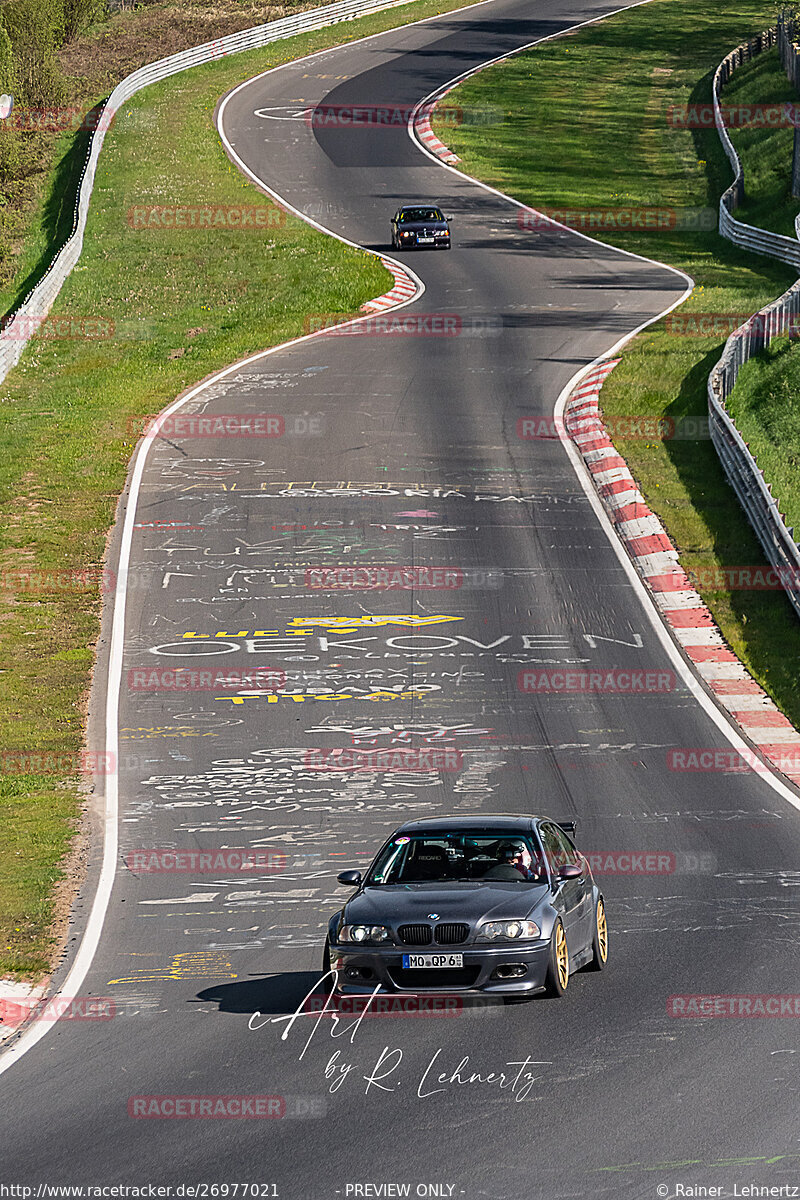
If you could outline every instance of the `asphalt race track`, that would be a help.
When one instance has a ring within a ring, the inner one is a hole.
[[[120,703],[120,839],[118,868],[100,944],[82,992],[114,1000],[113,1020],[59,1022],[2,1076],[2,1175],[16,1184],[269,1183],[286,1200],[404,1194],[356,1187],[408,1184],[410,1196],[627,1198],[674,1194],[675,1185],[800,1184],[796,1026],[783,1020],[677,1020],[667,1014],[669,996],[796,992],[800,819],[765,776],[670,772],[669,749],[729,746],[719,726],[685,683],[647,695],[529,693],[518,685],[523,670],[587,666],[674,670],[675,661],[558,438],[519,439],[519,418],[548,415],[574,373],[682,296],[685,282],[674,273],[566,232],[520,230],[514,206],[434,163],[398,127],[312,128],[300,115],[308,105],[411,105],[470,66],[604,12],[600,2],[498,0],[291,64],[237,89],[222,111],[222,131],[245,166],[286,201],[352,242],[388,252],[389,219],[399,201],[437,199],[455,220],[452,252],[407,255],[426,292],[400,315],[456,314],[456,336],[325,334],[249,362],[199,394],[182,412],[280,416],[282,437],[212,438],[165,431],[148,454],[135,516]],[[334,1023],[305,1016],[286,1022],[318,979],[326,920],[343,899],[336,871],[365,863],[392,827],[411,815],[510,811],[576,818],[582,850],[674,855],[670,873],[601,876],[611,927],[611,962],[605,975],[576,974],[564,999]],[[285,869],[244,874],[140,873],[124,861],[143,847],[198,849],[256,847]],[[277,1120],[137,1119],[128,1115],[132,1096],[276,1096]],[[334,565],[450,568],[449,588],[330,592],[310,569]],[[458,770],[317,770],[309,751],[331,748],[451,749]],[[286,673],[285,692],[249,680],[224,692],[137,690],[129,673],[182,667]],[[98,866],[95,861],[75,931],[80,931]],[[100,684],[93,733],[102,747]]]

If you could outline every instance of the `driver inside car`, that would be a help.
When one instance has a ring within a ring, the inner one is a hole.
[[[504,881],[515,882],[520,880],[531,881],[540,879],[540,872],[527,846],[523,843],[513,843],[507,842],[501,844],[498,850],[498,862],[484,874],[483,878]]]

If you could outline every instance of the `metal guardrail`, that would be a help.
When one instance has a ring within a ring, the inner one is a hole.
[[[251,28],[175,54],[139,68],[121,81],[105,102],[91,137],[78,189],[71,235],[54,256],[44,276],[28,294],[0,331],[0,383],[18,362],[27,343],[48,313],[64,282],[79,260],[98,161],[106,132],[114,115],[134,94],[151,84],[195,66],[209,63],[228,55],[264,46],[279,40],[354,19],[367,14],[406,4],[412,0],[338,0],[338,2]]]
[[[749,319],[728,338],[722,356],[708,378],[708,399],[710,436],[725,472],[771,564],[775,568],[796,613],[800,617],[800,550],[757,463],[727,410],[726,405],[742,366],[752,356],[768,347],[772,337],[800,330],[800,283],[800,279],[785,294]],[[734,172],[734,181],[720,198],[719,233],[746,250],[777,258],[800,270],[800,241],[753,227],[737,220],[732,215],[745,196],[742,164],[725,127],[720,110],[720,91],[735,69],[762,51],[784,40],[785,32],[780,25],[742,44],[729,54],[718,67],[713,80],[713,99],[715,122],[721,141]],[[799,215],[795,226],[800,238]]]

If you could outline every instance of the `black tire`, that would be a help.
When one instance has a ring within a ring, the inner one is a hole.
[[[595,910],[592,946],[593,957],[585,967],[590,971],[602,971],[607,967],[609,946],[608,929],[603,899],[599,897]]]
[[[326,939],[323,951],[322,964],[322,971],[325,973],[329,972],[331,968],[330,949],[330,944],[327,936]]]
[[[557,920],[552,933],[548,966],[545,984],[545,991],[548,996],[555,998],[563,996],[566,992],[569,980],[569,958],[563,926],[560,920]]]

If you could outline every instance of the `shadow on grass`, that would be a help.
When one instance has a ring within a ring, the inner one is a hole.
[[[92,136],[104,106],[102,101],[87,112],[80,128],[73,137],[68,148],[55,165],[42,211],[42,224],[46,241],[34,265],[18,282],[11,304],[1,318],[6,319],[15,311],[46,274],[55,256],[69,238],[74,228],[76,201],[85,163],[88,155]]]

